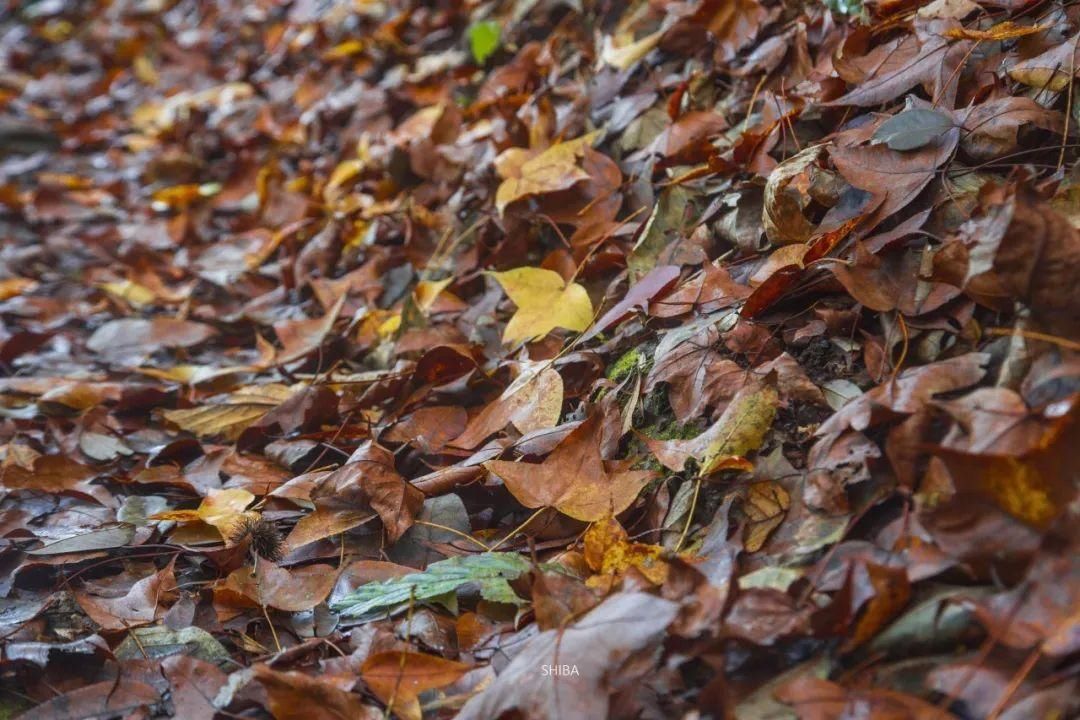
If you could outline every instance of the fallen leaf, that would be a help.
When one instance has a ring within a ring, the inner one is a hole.
[[[452,444],[458,447],[469,449],[477,446],[491,435],[500,431],[510,424],[520,433],[525,434],[557,425],[562,409],[564,397],[563,381],[557,370],[548,363],[522,363],[516,378],[497,399],[490,403],[473,418],[462,434],[453,439]]]
[[[246,490],[236,488],[233,489],[210,490],[207,495],[201,502],[197,512],[198,519],[217,528],[223,537],[227,537],[230,531],[244,513],[246,509],[254,500],[255,496]]]
[[[527,508],[553,507],[573,518],[589,522],[620,513],[633,503],[641,489],[654,475],[649,471],[624,469],[604,462],[600,454],[599,439],[599,415],[594,415],[572,431],[541,464],[536,464],[494,460],[484,463],[485,468],[503,480],[511,494]]]
[[[918,149],[926,146],[953,127],[953,120],[949,115],[935,110],[922,108],[911,108],[891,117],[879,126],[873,136],[874,142],[886,144],[892,150],[906,151]]]
[[[239,598],[246,602],[290,612],[302,612],[310,610],[327,598],[338,576],[329,565],[310,565],[288,570],[261,558],[254,568],[247,566],[235,570],[215,588],[215,600],[234,604],[234,598]]]
[[[394,713],[405,720],[420,720],[422,715],[418,697],[420,693],[445,686],[456,681],[470,669],[470,665],[423,653],[392,651],[385,651],[368,656],[361,669],[361,678],[378,698]]]
[[[217,333],[213,328],[202,323],[159,317],[151,320],[139,319],[129,319],[113,320],[98,328],[86,342],[87,348],[109,359],[118,359],[133,355],[145,356],[164,348],[185,348],[195,346],[208,340]]]
[[[246,429],[293,395],[293,389],[281,384],[269,384],[243,388],[226,397],[218,404],[206,405],[199,407],[167,410],[162,413],[165,418],[183,429],[204,438],[218,436],[234,440]]]
[[[345,615],[363,620],[405,610],[410,603],[432,600],[451,593],[468,584],[478,584],[483,597],[494,602],[517,604],[524,603],[513,591],[507,581],[515,579],[532,567],[527,559],[512,553],[482,553],[451,558],[433,563],[423,572],[366,584],[334,603],[334,609]]]
[[[522,267],[514,270],[491,273],[518,309],[505,328],[502,341],[507,344],[532,340],[544,336],[556,327],[578,332],[586,330],[593,320],[593,309],[588,294],[582,286],[572,282],[567,284],[558,273],[540,268]]]
[[[545,150],[539,152],[517,148],[506,150],[496,160],[496,168],[503,180],[496,193],[496,208],[501,216],[509,204],[527,197],[564,190],[583,180],[587,180],[590,176],[576,164],[585,151],[598,138],[598,133],[594,132],[570,141],[555,144]]]
[[[1080,70],[1080,32],[1065,41],[1055,45],[1041,54],[1013,65],[1008,71],[1009,77],[1030,87],[1053,92],[1060,92],[1066,89]]]
[[[373,707],[364,703],[362,697],[338,686],[331,680],[294,671],[278,671],[262,663],[252,666],[253,677],[265,688],[269,709],[276,720],[375,720],[382,715]]]
[[[764,545],[770,534],[783,520],[790,505],[790,496],[783,486],[771,481],[763,481],[750,484],[747,489],[747,495],[742,509],[749,521],[744,542],[744,549],[748,552],[756,552]]]
[[[700,466],[699,475],[703,476],[720,469],[733,460],[740,460],[759,448],[775,417],[779,396],[775,386],[766,383],[747,386],[739,391],[716,422],[694,439],[662,441],[645,438],[646,443],[660,462],[675,472],[681,472],[690,459],[698,460]],[[742,467],[738,462],[734,467]]]
[[[590,568],[600,576],[589,579],[589,585],[593,587],[606,587],[612,577],[621,577],[629,568],[634,568],[650,581],[658,585],[663,583],[667,577],[668,567],[662,556],[665,551],[661,546],[630,542],[625,530],[614,517],[609,516],[593,523],[586,532],[583,539],[585,559]]]
[[[676,603],[643,593],[618,593],[609,598],[571,626],[542,632],[529,640],[491,685],[468,701],[458,716],[459,720],[486,720],[517,712],[538,720],[556,720],[569,717],[592,718],[607,717],[610,706],[609,697],[616,688],[628,686],[648,672],[651,662],[629,662],[656,647],[668,625],[673,621],[678,611]],[[546,674],[536,670],[545,666],[550,670]]]

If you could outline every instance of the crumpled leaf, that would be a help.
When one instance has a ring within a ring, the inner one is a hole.
[[[803,210],[812,201],[806,191],[817,166],[824,153],[824,146],[814,145],[781,163],[770,173],[765,187],[762,219],[766,235],[771,242],[783,244],[803,243],[809,240],[815,227],[804,215]]]
[[[589,579],[589,586],[604,588],[613,577],[621,577],[629,568],[634,568],[649,580],[658,585],[663,583],[667,576],[668,566],[661,556],[666,552],[662,546],[631,542],[625,530],[615,518],[610,516],[594,522],[584,535],[584,556],[589,568],[599,575]]]
[[[501,216],[509,204],[524,198],[567,189],[582,180],[586,180],[590,177],[577,163],[584,152],[600,135],[597,131],[570,141],[557,143],[542,151],[527,150],[519,148],[512,148],[503,152],[496,160],[496,167],[503,180],[496,193],[496,208]]]

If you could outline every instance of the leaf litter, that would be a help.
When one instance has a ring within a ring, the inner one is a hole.
[[[254,718],[881,717],[1021,719],[1076,715],[1077,511],[1080,270],[1080,8],[1071,3],[988,0],[776,2],[769,0],[610,3],[538,1],[8,2],[0,17],[0,717]]]

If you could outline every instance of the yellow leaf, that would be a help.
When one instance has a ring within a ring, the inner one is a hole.
[[[425,280],[418,282],[414,292],[414,296],[417,307],[424,313],[429,312],[434,302],[442,291],[454,281],[452,276],[438,281]]]
[[[154,302],[156,298],[155,293],[147,287],[129,280],[101,283],[101,289],[118,299],[125,301],[136,309],[144,307]]]
[[[255,366],[235,366],[217,367],[206,365],[195,365],[186,364],[165,368],[140,367],[135,369],[139,373],[165,381],[188,385],[195,385],[229,375],[253,370]]]
[[[25,292],[31,291],[36,288],[38,284],[36,281],[24,278],[17,277],[0,280],[0,301],[9,299],[18,296]]]
[[[193,92],[182,92],[172,96],[161,102],[144,105],[136,109],[132,116],[132,123],[136,129],[144,133],[155,134],[171,130],[177,122],[187,117],[192,110],[200,108],[224,108],[255,96],[255,88],[251,84],[240,82],[232,82]]]
[[[746,551],[755,552],[763,546],[769,535],[782,521],[790,505],[790,495],[783,487],[772,481],[753,482],[748,489],[748,495],[742,509],[749,520],[744,545]]]
[[[745,469],[742,458],[760,447],[775,417],[779,398],[776,388],[769,385],[764,385],[754,392],[744,392],[737,395],[728,406],[715,425],[716,433],[704,451],[700,475],[705,475],[726,468]]]
[[[605,37],[602,57],[604,62],[620,70],[626,70],[642,59],[657,46],[665,30],[659,30],[634,42],[629,43],[620,47],[616,47],[611,37]]]
[[[598,130],[574,140],[556,144],[539,153],[519,148],[512,148],[505,151],[496,159],[496,169],[504,179],[496,192],[496,207],[501,216],[506,206],[515,201],[530,196],[568,189],[576,183],[589,177],[585,171],[577,166],[577,160],[583,155],[585,147],[591,144],[599,134]]]
[[[664,550],[661,546],[630,542],[626,532],[615,518],[609,516],[594,523],[586,532],[584,538],[584,555],[587,565],[601,576],[592,578],[586,583],[593,587],[607,587],[609,584],[607,576],[621,577],[629,568],[635,568],[652,583],[662,584],[667,577],[668,567],[662,556]]]
[[[331,175],[324,190],[324,196],[329,200],[337,197],[339,189],[344,185],[359,175],[362,171],[364,167],[364,162],[359,159],[348,159],[338,164]]]
[[[158,84],[159,80],[159,76],[151,60],[146,55],[140,55],[134,58],[132,65],[133,71],[139,80],[148,85],[154,86]]]
[[[1052,92],[1061,92],[1067,89],[1080,69],[1080,32],[1067,40],[1050,47],[1050,49],[1035,57],[1021,61],[1008,70],[1009,77],[1030,87]]]
[[[256,497],[249,491],[237,488],[217,490],[210,490],[208,495],[200,504],[197,513],[200,520],[218,529],[224,537],[243,514],[246,508]]]
[[[944,35],[952,39],[963,39],[983,41],[1001,41],[1025,36],[1042,32],[1047,26],[1026,26],[1018,25],[1012,21],[1004,21],[984,30],[960,27],[952,28],[945,31]]]
[[[539,268],[523,267],[508,271],[491,273],[518,308],[505,329],[503,336],[503,343],[526,341],[543,336],[557,327],[577,332],[583,331],[592,323],[593,309],[588,295],[583,286],[576,283],[565,284],[561,276],[553,271]]]
[[[231,395],[221,404],[187,409],[167,410],[163,414],[168,421],[176,424],[182,429],[203,437],[220,435],[228,439],[236,439],[243,430],[292,395],[292,389],[280,384],[269,384],[244,388]]]
[[[148,516],[148,519],[153,520],[181,522],[181,523],[196,522],[201,520],[200,516],[197,510],[172,510],[156,513]]]
[[[322,57],[324,61],[330,61],[338,59],[343,59],[361,53],[364,49],[365,45],[362,40],[354,39],[340,43],[324,53]]]

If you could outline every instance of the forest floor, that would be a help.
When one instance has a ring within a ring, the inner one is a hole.
[[[1077,404],[1080,388],[1080,4],[1050,0],[711,0],[615,2],[611,0],[0,0],[0,717],[332,720],[450,718],[1059,719],[1080,713],[1080,520]]]

